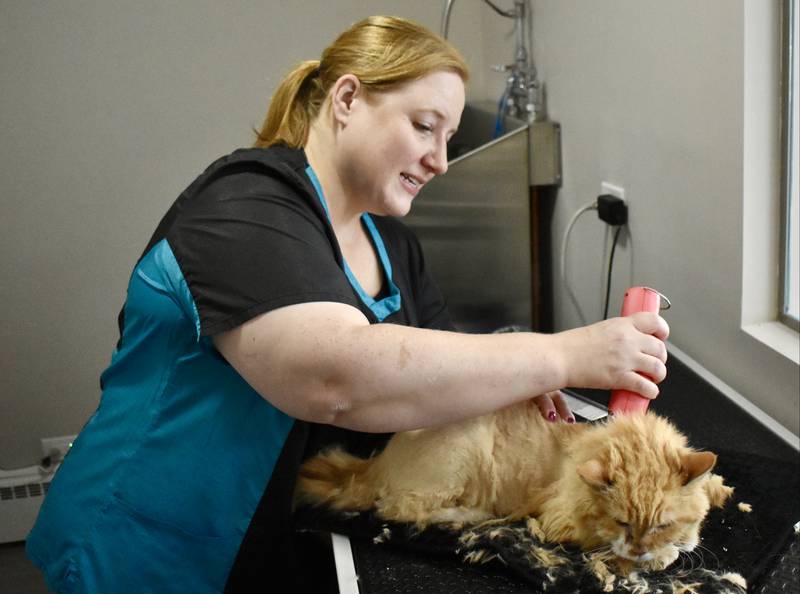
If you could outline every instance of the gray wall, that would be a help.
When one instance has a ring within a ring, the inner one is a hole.
[[[150,1],[36,1],[0,3],[0,169],[0,221],[0,337],[0,467],[11,468],[36,463],[40,458],[39,438],[77,433],[96,406],[99,397],[98,376],[108,363],[117,337],[116,316],[124,300],[128,274],[162,214],[189,182],[217,157],[252,142],[251,127],[261,125],[271,94],[284,73],[298,60],[314,58],[349,24],[371,14],[395,14],[412,18],[438,31],[442,6],[429,0],[243,1],[222,3],[210,0]],[[481,95],[481,20],[484,14],[478,3],[464,2],[453,15],[451,37],[476,67],[471,93]]]
[[[753,173],[753,159],[773,149],[752,146],[760,132],[777,128],[775,105],[763,105],[763,121],[749,119],[750,133],[745,144],[745,114],[752,116],[753,95],[777,84],[777,70],[769,64],[754,64],[760,89],[752,89],[754,72],[744,67],[758,41],[752,24],[761,18],[768,34],[777,28],[777,1],[725,0],[617,0],[601,2],[533,0],[535,62],[547,86],[551,117],[563,125],[564,183],[556,202],[552,252],[558,262],[562,234],[572,214],[599,194],[602,180],[625,187],[630,206],[630,236],[616,253],[610,314],[618,312],[626,285],[654,285],[671,298],[674,307],[664,315],[671,325],[671,342],[797,435],[800,431],[800,372],[797,364],[758,341],[742,329],[742,318],[751,314],[756,301],[769,301],[777,275],[759,261],[743,276],[743,245],[747,244],[747,255],[777,243],[777,226],[763,224],[753,233],[752,216],[771,210],[777,168]],[[605,268],[611,236],[594,212],[580,217],[570,238],[568,265],[570,283],[589,322],[601,319]],[[579,317],[560,283],[556,283],[556,329],[577,326]],[[496,39],[491,21],[485,33],[486,40]],[[746,26],[748,30],[750,47],[745,45]]]
[[[76,433],[98,402],[98,375],[107,364],[117,335],[115,317],[124,299],[127,275],[159,218],[185,185],[215,157],[251,142],[250,128],[259,124],[278,79],[296,60],[314,57],[348,24],[368,14],[399,13],[438,29],[441,3],[421,0],[234,2],[187,0],[171,2],[69,1],[4,2],[0,7],[0,168],[0,305],[0,467],[10,468],[38,462],[40,437]],[[596,196],[603,179],[625,186],[631,202],[631,237],[617,257],[614,296],[634,282],[658,286],[676,302],[670,314],[672,341],[798,434],[798,367],[773,355],[741,331],[744,0],[687,1],[619,0],[601,2],[534,0],[534,57],[548,88],[551,115],[563,124],[564,184],[557,201],[553,236],[557,239],[574,210]],[[510,25],[475,0],[455,2],[450,36],[471,61],[474,76],[468,95],[475,100],[500,96],[504,76],[489,72],[488,65],[509,62],[513,40]],[[602,254],[608,238],[602,225],[589,213],[577,224],[570,247],[570,277],[588,318],[600,316]],[[566,328],[577,324],[575,313],[557,286],[557,327]]]

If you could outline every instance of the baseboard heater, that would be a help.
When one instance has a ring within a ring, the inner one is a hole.
[[[14,476],[9,478],[0,478],[0,544],[13,542],[24,541],[33,526],[39,510],[50,485],[52,473],[43,478],[37,467],[33,467],[28,475],[20,475],[15,472]]]

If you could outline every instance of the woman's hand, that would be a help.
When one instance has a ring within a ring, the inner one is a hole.
[[[605,389],[627,389],[653,400],[659,393],[657,385],[666,377],[667,350],[664,342],[669,334],[669,328],[665,320],[655,313],[641,312],[622,318],[614,318],[588,326],[574,329],[554,335],[561,347],[560,351],[564,363],[566,386]]]
[[[568,423],[575,423],[575,418],[561,391],[557,390],[537,396],[533,399],[544,418],[551,422],[555,422],[560,419]]]

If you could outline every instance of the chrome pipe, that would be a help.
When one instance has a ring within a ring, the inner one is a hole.
[[[446,39],[448,38],[448,34],[450,15],[452,7],[454,0],[445,0],[440,29],[440,33],[443,38]]]

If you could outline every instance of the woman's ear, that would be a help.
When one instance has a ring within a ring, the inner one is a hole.
[[[344,74],[334,84],[331,89],[330,95],[332,115],[335,121],[341,124],[346,124],[347,120],[352,112],[353,105],[353,101],[363,93],[363,89],[360,80],[354,74]]]

